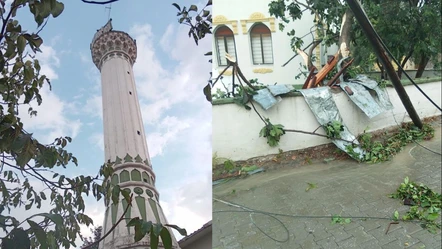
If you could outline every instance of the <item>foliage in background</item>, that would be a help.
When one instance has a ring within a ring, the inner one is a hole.
[[[423,221],[422,226],[432,233],[436,233],[437,229],[441,229],[441,224],[436,221],[440,217],[440,213],[442,204],[442,195],[435,192],[427,186],[420,183],[411,182],[407,176],[400,185],[396,191],[396,193],[391,194],[390,197],[395,199],[399,199],[403,201],[405,205],[411,206],[405,215],[402,216],[401,220],[413,220],[417,219]],[[397,220],[399,219],[399,214],[396,210],[393,217]]]
[[[99,226],[89,230],[93,233],[93,237],[83,237],[84,241],[83,242],[83,246],[80,248],[86,248],[84,247],[90,246],[89,249],[98,249],[98,244],[94,242],[96,242],[99,241],[102,236],[103,227],[101,226]],[[92,245],[93,244],[95,245]]]
[[[416,79],[420,77],[430,59],[434,62],[437,69],[440,65],[440,54],[442,50],[439,42],[442,38],[441,11],[441,1],[400,0],[396,1],[365,0],[360,2],[375,29],[394,56],[404,66],[409,59],[413,59],[418,68]],[[325,45],[338,44],[344,40],[349,40],[351,55],[356,59],[350,69],[365,72],[373,70],[373,62],[377,62],[370,44],[358,23],[351,18],[348,21],[348,26],[342,25],[345,15],[352,14],[345,1],[323,0],[308,0],[304,1],[290,0],[273,0],[269,5],[269,13],[280,21],[280,30],[285,30],[289,23],[301,19],[304,14],[309,15],[313,14],[318,22],[312,26],[311,32],[318,31],[318,37],[315,41]],[[294,30],[290,30],[286,33],[291,39],[292,50],[301,49],[304,44],[303,38],[307,34],[299,34]],[[378,62],[379,68],[383,71],[382,65]]]

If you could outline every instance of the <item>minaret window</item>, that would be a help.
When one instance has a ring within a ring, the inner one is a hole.
[[[225,66],[227,65],[227,61],[225,57],[226,52],[227,53],[231,56],[235,58],[236,58],[236,51],[234,37],[232,30],[225,26],[221,26],[223,27],[218,28],[215,33],[217,53],[218,65],[221,66]]]
[[[132,95],[132,93],[133,92],[129,91],[129,94]]]
[[[140,131],[137,131],[137,134],[140,135],[141,135]]]
[[[250,33],[251,47],[253,64],[257,65],[264,64],[273,64],[273,54],[272,41],[271,32],[269,28],[265,25],[260,23],[254,25],[251,29]]]
[[[131,180],[134,181],[141,181],[141,175],[140,171],[139,171],[135,169],[131,171]]]
[[[127,170],[123,170],[120,174],[120,180],[121,184],[123,182],[131,181],[130,180],[129,172]]]

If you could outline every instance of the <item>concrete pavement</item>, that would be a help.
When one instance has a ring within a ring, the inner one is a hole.
[[[441,194],[441,156],[433,153],[412,143],[390,161],[372,165],[349,160],[315,164],[289,169],[274,170],[214,186],[213,191],[214,197],[258,210],[284,214],[326,216],[330,215],[391,217],[396,209],[402,216],[409,208],[398,200],[387,197],[394,192],[407,175],[411,181],[423,183]],[[213,249],[289,249],[298,248],[302,249],[317,248],[380,248],[384,249],[407,248],[441,248],[441,233],[432,234],[422,228],[419,224],[403,222],[391,225],[388,234],[384,234],[391,220],[352,219],[349,224],[331,224],[331,218],[317,219],[305,218],[277,217],[282,223],[271,217],[260,213],[251,216],[262,232],[254,225],[249,213],[241,212],[227,212],[219,213],[215,211],[226,210],[238,211],[242,209],[229,206],[221,202],[213,201]],[[420,143],[435,151],[441,152],[441,129],[439,125],[432,140]],[[306,192],[307,183],[315,183],[317,187]],[[284,241],[287,235],[285,228],[288,232],[288,241],[278,242],[268,238],[264,233],[277,240]]]

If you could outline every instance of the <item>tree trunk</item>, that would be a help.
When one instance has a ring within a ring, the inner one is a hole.
[[[429,57],[428,57],[424,55],[422,55],[418,67],[415,78],[421,78],[423,74],[423,73],[425,70],[425,68],[429,61]]]
[[[346,57],[348,57],[350,53],[351,30],[354,15],[351,9],[347,8],[342,19],[339,41],[338,42],[340,50],[341,58]]]
[[[405,66],[405,65],[409,59],[413,54],[413,50],[410,50],[409,54],[407,55],[401,63],[401,67],[404,68]],[[400,79],[401,79],[402,73],[402,69],[401,71],[399,67],[398,70],[397,74],[399,78]]]

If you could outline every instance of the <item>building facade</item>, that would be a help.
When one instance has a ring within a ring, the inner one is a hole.
[[[226,52],[236,59],[241,70],[247,79],[258,79],[260,83],[267,85],[280,84],[303,84],[305,76],[295,80],[296,74],[307,70],[303,68],[305,64],[301,56],[297,56],[291,60],[290,59],[296,54],[291,47],[291,39],[286,32],[294,29],[298,37],[303,37],[304,46],[310,44],[317,36],[315,29],[315,17],[305,10],[301,19],[287,24],[284,31],[279,30],[279,21],[269,15],[269,6],[270,0],[213,0],[213,32],[214,36],[213,43],[213,77],[215,78],[225,69],[227,62],[224,56]],[[319,69],[327,60],[329,55],[333,55],[338,49],[318,46],[314,52],[316,58],[314,65]],[[223,80],[215,86],[214,90],[219,88],[224,90],[223,83],[231,90],[231,76],[232,72],[229,68],[224,75]]]
[[[149,236],[134,244],[134,227],[126,227],[131,218],[138,217],[153,223],[168,223],[159,203],[159,194],[155,186],[155,175],[153,171],[147,145],[132,67],[136,60],[137,54],[136,41],[130,37],[126,32],[114,31],[110,20],[104,27],[98,30],[91,43],[91,50],[93,62],[101,72],[105,157],[105,161],[115,162],[113,175],[110,180],[113,185],[119,185],[122,190],[129,191],[133,196],[132,204],[125,216],[125,221],[120,222],[118,226],[100,244],[100,249],[122,249],[126,248],[137,249],[145,248],[150,245]],[[106,207],[102,234],[106,234],[123,214],[129,204],[122,198],[117,205],[110,203],[105,203]],[[180,248],[171,230],[173,248]],[[159,248],[163,248],[161,241]]]

